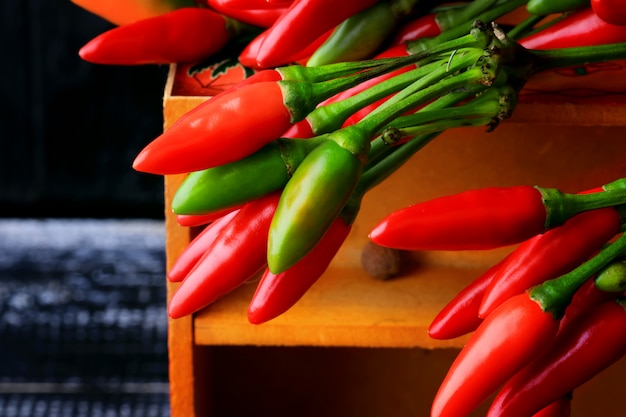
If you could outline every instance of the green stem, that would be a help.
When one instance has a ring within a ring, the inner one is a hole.
[[[546,220],[545,227],[548,229],[561,225],[575,215],[581,212],[600,208],[617,206],[626,204],[626,189],[622,188],[618,188],[607,190],[603,192],[583,194],[567,194],[553,188],[548,188],[536,187],[542,194],[546,211]]]
[[[626,59],[626,43],[598,45],[582,47],[560,48],[541,50],[532,50],[526,49],[528,55],[520,54],[519,58],[522,60],[530,60],[532,64],[528,77],[540,72],[558,68],[562,68],[598,62],[603,62],[615,60]]]
[[[376,113],[372,112],[366,117],[357,123],[335,131],[329,134],[330,138],[365,162],[370,148],[370,142],[385,125],[404,113],[454,90],[466,87],[474,83],[481,83],[485,76],[483,68],[472,68],[457,75],[446,78],[419,90],[403,100]],[[425,77],[417,82],[422,83]],[[404,91],[412,87],[407,87]]]
[[[376,134],[386,125],[403,114],[433,99],[440,97],[453,90],[466,87],[472,84],[477,83],[481,84],[490,82],[485,80],[485,73],[482,67],[473,67],[457,75],[449,76],[444,65],[438,71],[434,71],[430,76],[421,78],[375,110],[356,124],[367,132],[371,132],[372,136]]]
[[[365,107],[383,98],[402,90],[423,77],[430,77],[425,79],[425,83],[437,81],[438,77],[445,75],[435,71],[447,62],[447,58],[438,58],[436,61],[397,75],[373,85],[364,90],[342,100],[318,107],[306,116],[315,134],[330,132],[339,129],[350,116]],[[469,66],[475,62],[483,53],[481,49],[471,48],[462,50],[456,54],[464,59],[458,59],[454,68],[448,68],[449,71]]]
[[[277,81],[283,91],[285,105],[291,113],[291,121],[295,123],[302,120],[322,102],[336,94],[360,84],[368,80],[406,66],[420,63],[420,61],[428,60],[443,53],[469,47],[483,48],[493,41],[493,32],[485,30],[482,26],[472,28],[471,33],[438,45],[429,50],[406,56],[385,59],[385,63],[349,76],[334,78],[326,81],[315,83],[289,80]]]
[[[465,89],[451,92],[442,96],[421,108],[417,113],[422,112],[432,111],[440,109],[448,108],[452,109],[457,104],[477,94],[486,87],[478,85],[475,85],[476,89]],[[364,170],[366,171],[378,164],[385,158],[398,150],[398,148],[386,145],[380,136],[372,141],[370,150]],[[387,161],[383,163],[389,164]]]
[[[532,15],[527,18],[521,22],[515,25],[507,34],[508,37],[514,40],[517,40],[524,36],[528,35],[530,31],[534,26],[545,18],[545,16],[537,15]]]
[[[619,238],[604,248],[595,256],[582,264],[570,272],[557,278],[545,282],[537,286],[532,288],[529,292],[530,297],[538,302],[542,307],[544,311],[549,312],[554,315],[555,319],[560,319],[570,302],[576,290],[602,268],[607,265],[623,253],[626,248],[626,234],[622,234]]]
[[[499,88],[490,88],[473,100],[463,105],[451,108],[426,110],[417,112],[413,114],[399,117],[390,123],[385,129],[399,129],[408,136],[413,136],[423,124],[445,120],[483,118],[487,118],[492,121],[487,125],[496,124],[510,115],[512,111],[510,107],[514,100],[515,91],[506,86]]]
[[[499,0],[473,0],[463,6],[438,15],[437,20],[440,26],[446,30],[463,24],[469,21],[474,20],[483,13],[494,6],[494,4],[499,2]],[[509,0],[505,0],[506,3]]]
[[[489,115],[484,116],[478,115],[474,117],[466,117],[451,119],[438,120],[430,122],[426,122],[420,125],[411,127],[398,129],[391,127],[384,129],[381,135],[383,141],[392,144],[405,141],[409,138],[433,132],[440,132],[451,129],[465,127],[488,126],[493,122],[493,117]]]
[[[348,75],[352,75],[360,71],[367,70],[385,65],[393,64],[397,62],[398,58],[381,58],[375,59],[336,63],[313,67],[309,67],[301,65],[295,64],[276,68],[284,80],[304,81],[315,82],[322,82],[331,80]]]
[[[411,53],[417,53],[421,51],[429,50],[439,44],[459,37],[466,33],[475,21],[491,22],[504,15],[526,4],[527,0],[509,0],[478,15],[463,23],[446,30],[436,37],[430,38],[425,38],[407,43],[407,50]]]
[[[626,188],[626,178],[620,178],[620,179],[613,181],[602,186],[603,190],[608,191],[615,189],[624,188]]]

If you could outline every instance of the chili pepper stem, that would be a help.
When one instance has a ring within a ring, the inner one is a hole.
[[[422,81],[422,86],[432,83],[445,74],[437,71],[438,67],[445,65],[448,72],[452,73],[457,69],[471,66],[483,53],[480,48],[466,48],[455,53],[455,66],[451,67],[447,64],[449,60],[448,53],[443,57],[414,69],[381,82],[366,89],[350,97],[330,104],[321,106],[312,111],[306,118],[314,129],[316,133],[329,132],[340,128],[346,119],[362,108],[374,102],[397,92],[425,77]]]
[[[544,201],[544,205],[548,208],[547,212],[545,225],[546,229],[552,228],[562,224],[574,215],[583,211],[606,207],[617,206],[622,205],[626,203],[626,189],[620,188],[611,189],[600,193],[576,194],[571,194],[563,193],[557,189],[549,188],[536,187],[542,195]]]
[[[557,48],[542,50],[526,49],[527,58],[522,57],[526,54],[520,54],[521,59],[528,59],[532,64],[528,76],[529,77],[539,72],[560,68],[568,67],[598,62],[626,59],[626,43],[598,45],[583,47]]]
[[[296,64],[275,68],[283,77],[283,79],[304,80],[311,82],[322,82],[331,80],[348,75],[354,74],[360,71],[367,70],[384,65],[393,64],[397,62],[397,58],[381,58],[375,59],[343,62],[330,64],[314,67],[309,67],[302,65]]]
[[[316,147],[326,140],[326,135],[321,135],[305,140],[286,138],[279,138],[277,141],[281,156],[289,177],[291,177],[300,163],[306,156],[309,153]]]
[[[560,319],[563,315],[566,308],[569,304],[576,290],[602,268],[622,254],[626,249],[626,234],[622,234],[619,238],[605,247],[595,256],[568,273],[557,278],[549,280],[529,290],[530,297],[541,305],[544,311],[550,312],[556,319]]]
[[[474,67],[457,75],[445,78],[424,88],[423,82],[426,77],[418,80],[419,87],[417,92],[411,94],[403,100],[386,107],[381,111],[373,112],[357,123],[329,134],[328,138],[334,140],[343,147],[347,149],[364,161],[370,148],[370,140],[388,123],[407,111],[458,88],[463,88],[473,83],[490,84],[495,77],[483,68]],[[445,67],[442,74],[445,74]],[[412,87],[407,87],[404,91]]]
[[[483,91],[487,87],[477,84],[470,88],[454,91],[444,95],[432,102],[419,109],[416,113],[439,110],[444,108],[453,109],[455,105]],[[399,148],[388,146],[380,136],[372,141],[370,151],[365,169],[364,176],[367,177],[367,173],[370,168],[384,164],[389,166],[390,162],[383,162],[382,160],[391,154],[396,152]],[[394,162],[391,167],[386,168],[396,170],[398,162]],[[369,189],[377,184],[374,184],[363,189]],[[361,182],[367,182],[364,178]],[[401,146],[408,146],[406,143]],[[399,152],[405,152],[404,150]]]
[[[506,85],[501,88],[491,88],[470,102],[461,106],[449,108],[417,112],[411,115],[399,117],[389,124],[383,132],[383,137],[389,128],[395,130],[403,137],[426,133],[427,124],[433,124],[438,121],[437,126],[446,129],[468,125],[474,126],[487,125],[491,131],[502,120],[508,117],[512,112],[512,106],[515,102],[516,91]]]
[[[356,124],[362,129],[372,133],[372,136],[380,131],[386,125],[401,115],[418,106],[443,95],[458,88],[463,88],[475,83],[485,85],[489,85],[495,78],[495,74],[481,67],[473,67],[457,75],[447,77],[442,79],[438,82],[429,85],[429,79],[436,79],[437,75],[445,77],[447,73],[445,66],[441,66],[439,75],[433,73],[431,77],[425,77],[419,80],[369,114]],[[401,94],[404,95],[390,104],[389,103]]]
[[[418,52],[431,49],[442,43],[458,37],[464,35],[467,31],[470,25],[475,21],[490,22],[495,20],[499,17],[508,13],[526,4],[527,0],[508,0],[472,18],[464,24],[459,24],[444,31],[439,35],[433,38],[424,38],[407,43],[407,50],[411,53],[418,53]]]
[[[388,58],[381,64],[349,76],[341,77],[317,83],[304,83],[286,80],[278,82],[285,92],[285,102],[289,104],[289,108],[293,109],[292,121],[296,122],[305,118],[319,103],[335,94],[357,85],[365,81],[411,64],[415,64],[423,60],[446,52],[455,51],[462,48],[472,47],[481,49],[487,46],[493,39],[493,32],[489,30],[481,23],[477,23],[471,30],[469,34],[441,43],[426,51],[422,51],[408,56],[393,58]]]
[[[453,28],[474,19],[482,13],[491,8],[499,0],[475,0],[468,3],[464,6],[460,7],[442,15],[438,16],[438,22],[444,29],[449,28]],[[484,20],[483,18],[478,20]]]
[[[545,16],[539,15],[531,15],[524,20],[513,27],[507,34],[508,37],[515,40],[518,39],[527,34],[527,32],[531,29],[538,23],[545,19]]]

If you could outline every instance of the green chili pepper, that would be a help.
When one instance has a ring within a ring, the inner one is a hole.
[[[329,139],[317,147],[308,155],[296,170],[284,189],[271,224],[268,243],[268,267],[274,273],[280,273],[293,265],[308,253],[317,243],[335,219],[348,200],[360,177],[363,167],[362,161],[352,153]]]
[[[298,165],[313,148],[320,143],[321,137],[308,140],[280,139],[266,145],[258,151],[247,157],[228,164],[193,172],[188,175],[177,190],[172,201],[172,210],[177,214],[202,214],[242,204],[253,200],[284,187]]]
[[[385,1],[376,4],[348,18],[341,23],[337,27],[321,46],[314,52],[307,62],[307,66],[315,67],[316,66],[345,61],[353,61],[368,58],[374,54],[395,30],[398,22],[398,16],[394,15],[390,2]]]

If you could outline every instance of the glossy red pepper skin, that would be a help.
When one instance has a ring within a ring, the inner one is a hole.
[[[525,293],[509,299],[484,320],[472,335],[451,366],[434,399],[431,411],[431,417],[465,417],[475,409],[542,350],[554,337],[558,329],[558,320],[550,313],[544,311],[539,304],[533,300]]]
[[[246,85],[227,94],[220,95],[203,103],[184,115],[158,137],[146,146],[135,159],[132,167],[139,171],[163,175],[197,171],[235,161],[244,158],[277,138],[291,126],[291,113],[285,105],[283,91],[277,82],[261,82]]]
[[[196,5],[195,0],[111,0],[104,1],[100,0],[70,0],[75,4],[88,11],[118,26],[126,25],[141,20],[157,16],[182,7],[192,7]]]
[[[519,40],[519,43],[523,46],[530,49],[545,49],[562,48],[608,44],[626,42],[626,27],[617,25],[610,24],[599,18],[590,7],[572,12],[564,18],[543,30],[529,35]]]
[[[506,259],[506,258],[491,267],[456,294],[454,298],[444,306],[430,324],[428,332],[430,337],[436,339],[445,340],[459,337],[476,330],[483,320],[478,314],[480,305],[482,301],[484,294],[492,280],[499,270]]]
[[[200,259],[221,233],[228,224],[237,214],[238,210],[234,210],[211,223],[202,230],[185,248],[173,264],[167,274],[168,280],[172,282],[179,282],[183,280],[195,266]]]
[[[193,215],[176,215],[176,221],[180,226],[187,227],[194,227],[203,226],[216,221],[222,217],[233,211],[240,208],[241,206],[235,207],[230,207],[210,213]]]
[[[238,57],[240,63],[247,67],[259,70],[269,69],[270,67],[266,65],[262,65],[257,61],[257,57],[262,48],[266,38],[270,32],[266,30],[257,36],[248,43],[240,53]],[[313,52],[329,37],[333,30],[329,30],[307,45],[290,56],[283,59],[287,64],[281,64],[281,66],[286,65],[289,63],[298,63],[304,65]]]
[[[569,417],[571,414],[571,405],[572,399],[570,395],[568,395],[556,400],[533,415],[532,417]]]
[[[267,28],[274,24],[283,13],[287,10],[287,6],[283,5],[275,5],[271,7],[248,7],[244,8],[240,7],[234,7],[232,2],[224,0],[208,0],[207,2],[210,7],[216,11],[239,21],[262,28]],[[269,3],[262,1],[250,2],[252,3],[265,4]]]
[[[626,25],[626,9],[622,0],[591,0],[590,4],[595,14],[604,21],[610,24],[622,26]]]
[[[409,41],[410,41],[426,37],[434,37],[440,34],[442,30],[437,19],[437,13],[430,13],[418,17],[403,25],[399,29],[391,42],[391,45],[401,45]]]
[[[385,217],[370,233],[370,240],[379,245],[407,250],[466,250],[489,249],[518,243],[543,232],[546,219],[546,210],[542,202],[541,194],[537,189],[527,186],[502,187],[491,187],[466,191],[456,194],[437,198],[398,210]]]
[[[479,315],[485,317],[505,300],[514,295],[522,293],[533,286],[546,280],[555,278],[568,272],[586,260],[619,232],[622,222],[619,212],[613,208],[606,208],[583,212],[568,220],[565,224],[538,235],[520,244],[497,273],[486,291],[480,308]]]
[[[168,307],[168,313],[171,318],[178,318],[191,314],[211,304],[224,295],[232,291],[254,276],[266,266],[267,240],[270,223],[277,206],[280,193],[274,193],[246,204],[225,227],[178,287],[172,297]]]
[[[593,279],[589,279],[575,292],[570,303],[565,310],[564,314],[560,321],[560,330],[566,327],[570,322],[587,313],[598,305],[616,298],[619,294],[602,291],[596,287]]]
[[[306,63],[307,66],[321,66],[325,64],[369,59],[382,49],[395,31],[399,22],[409,10],[402,10],[398,8],[391,2],[384,1],[375,4],[349,17],[338,24],[325,42],[316,49]]]
[[[269,2],[265,0],[208,0],[207,2],[209,6],[214,7],[217,5],[234,9],[250,10],[251,9],[266,9],[279,8],[286,7],[286,4],[281,2],[279,3],[273,2]]]
[[[289,63],[289,59],[304,49],[310,44],[347,18],[375,4],[378,0],[345,1],[325,0],[295,0],[286,11],[266,32],[264,41],[256,57],[256,61],[260,67],[265,68],[279,66]]]
[[[525,417],[567,394],[618,360],[626,354],[626,311],[625,306],[613,300],[596,307],[587,314],[572,322],[562,330],[550,346],[522,370],[509,380],[496,396],[488,412],[487,417]]]
[[[262,277],[250,302],[248,310],[248,321],[253,324],[260,324],[276,318],[288,310],[299,301],[302,297],[323,274],[347,237],[352,227],[341,218],[337,218],[333,223],[317,245],[303,258],[290,268],[278,274],[273,274],[268,268]]]
[[[161,64],[194,62],[204,59],[221,50],[233,35],[229,26],[229,18],[208,9],[191,7],[178,9],[167,13],[111,29],[94,38],[79,50],[79,56],[84,60],[95,64],[126,65]]]

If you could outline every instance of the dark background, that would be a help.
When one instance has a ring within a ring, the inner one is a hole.
[[[65,0],[1,0],[0,5],[0,46],[2,53],[0,72],[0,403],[1,417],[167,417],[169,413],[165,292],[165,258],[163,177],[134,172],[132,162],[141,149],[162,132],[162,98],[168,66],[119,67],[99,66],[82,61],[77,54],[81,46],[113,25]]]
[[[162,97],[168,66],[117,67],[90,64],[81,60],[77,53],[80,47],[99,34],[113,27],[110,23],[76,6],[69,0],[3,0],[0,4],[0,41],[2,46],[0,132],[0,217],[28,217],[163,218],[163,177],[135,172],[130,165],[138,152],[162,131]]]

